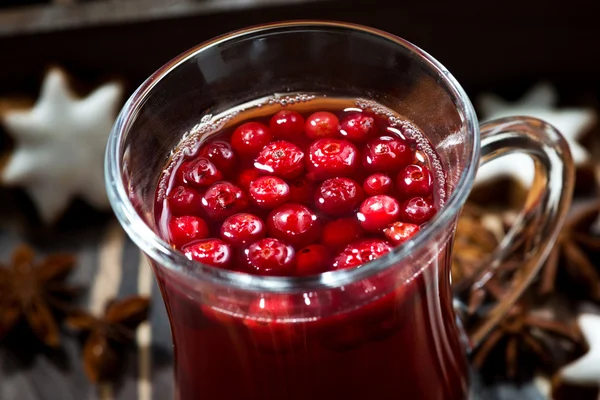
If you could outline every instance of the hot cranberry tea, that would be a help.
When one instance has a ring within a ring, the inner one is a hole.
[[[445,174],[426,136],[411,122],[372,102],[308,95],[257,101],[212,119],[207,118],[186,136],[167,164],[156,193],[156,220],[163,238],[189,258],[207,265],[251,275],[300,277],[353,268],[386,256],[394,247],[406,245],[445,203]],[[456,332],[450,292],[448,254],[442,252],[435,268],[412,266],[402,279],[383,274],[331,291],[256,296],[249,304],[212,292],[194,296],[186,285],[156,270],[171,319],[176,357],[177,396],[181,399],[398,399],[463,399],[466,395],[464,352]]]

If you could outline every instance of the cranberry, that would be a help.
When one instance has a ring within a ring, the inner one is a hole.
[[[207,238],[209,234],[209,230],[204,220],[201,218],[194,216],[182,216],[173,218],[169,222],[169,230],[171,242],[176,246],[180,247],[194,240]]]
[[[369,113],[361,112],[356,112],[348,115],[343,119],[340,125],[340,133],[344,138],[356,143],[360,143],[364,142],[377,133],[377,127],[375,117]]]
[[[234,214],[242,211],[247,207],[248,203],[246,196],[240,188],[228,182],[219,182],[212,185],[205,193],[202,199],[202,204],[207,214],[213,218],[218,219],[223,219]]]
[[[388,136],[383,136],[367,143],[363,156],[362,161],[364,167],[371,171],[384,172],[393,172],[397,171],[404,166],[410,164],[413,159],[413,151],[405,140]]]
[[[384,233],[387,239],[395,245],[398,245],[406,241],[416,234],[420,230],[419,226],[411,223],[401,222],[396,222],[391,225],[388,228],[384,229]]]
[[[402,210],[401,214],[402,220],[416,224],[422,224],[430,220],[434,216],[437,211],[431,198],[415,197],[405,201],[402,205]]]
[[[247,191],[249,189],[251,182],[258,178],[260,176],[260,172],[258,169],[254,168],[250,168],[242,171],[239,175],[237,179],[237,182],[238,186]]]
[[[316,140],[310,147],[307,162],[308,178],[315,180],[321,180],[341,176],[350,176],[356,171],[358,164],[358,150],[353,144],[345,140],[339,139],[328,139]]]
[[[392,250],[392,246],[386,241],[379,239],[364,239],[347,246],[341,254],[335,259],[334,266],[335,270],[357,267],[374,260],[384,255]]]
[[[272,174],[287,179],[292,179],[302,174],[304,167],[304,153],[299,147],[292,143],[285,141],[276,141],[265,146],[256,159],[254,164],[256,168],[267,173]]]
[[[252,271],[261,275],[279,275],[284,276],[289,275],[293,275],[295,263],[294,253],[294,249],[276,238],[264,238],[250,245],[245,251],[247,261]]]
[[[269,234],[274,237],[296,246],[304,246],[316,241],[319,237],[320,231],[320,222],[316,215],[309,209],[303,205],[290,203],[279,207],[270,213],[267,220],[267,225]]]
[[[366,194],[370,196],[388,194],[392,191],[393,187],[393,183],[391,178],[387,175],[382,173],[376,173],[367,177],[363,183],[363,187]]]
[[[359,184],[348,178],[332,178],[323,182],[320,186],[315,195],[315,202],[317,207],[323,212],[332,215],[336,215],[345,214],[353,211],[360,203],[364,197],[363,191]]]
[[[328,248],[339,249],[355,241],[363,235],[363,231],[358,220],[354,218],[343,218],[329,222],[323,227],[321,243],[328,247]]]
[[[299,178],[294,180],[289,184],[290,190],[290,197],[289,199],[291,203],[307,204],[305,205],[312,204],[314,189],[314,183],[304,178]]]
[[[194,160],[183,164],[180,168],[180,172],[182,177],[182,183],[189,184],[200,187],[209,186],[218,181],[222,180],[223,178],[222,174],[213,163],[204,157],[199,157]]]
[[[396,185],[399,195],[406,198],[411,197],[426,197],[431,195],[433,190],[433,184],[429,168],[418,165],[412,164],[407,166],[402,170],[398,174],[396,182]]]
[[[304,118],[297,112],[289,110],[282,110],[274,114],[269,123],[272,134],[278,139],[295,140],[302,136],[304,132]]]
[[[296,274],[300,276],[305,276],[318,274],[327,271],[331,265],[331,258],[327,249],[325,246],[318,244],[313,244],[303,248],[296,253]]]
[[[362,228],[368,231],[377,231],[386,227],[390,224],[398,220],[401,210],[400,205],[396,199],[386,195],[378,195],[367,198],[361,205],[357,216],[360,221]]]
[[[167,197],[167,202],[172,214],[177,216],[188,215],[196,215],[200,214],[202,205],[201,201],[202,197],[199,193],[189,187],[181,186],[177,186],[171,191]]]
[[[271,140],[272,136],[270,129],[262,123],[256,122],[247,122],[236,128],[231,137],[231,145],[235,151],[242,155],[246,155],[253,156],[259,153],[265,145],[266,146]]]
[[[290,189],[287,183],[280,178],[273,176],[264,176],[255,180],[250,184],[249,191],[249,195],[256,205],[262,208],[271,209],[276,207],[286,202],[290,195]]]
[[[339,121],[336,115],[330,112],[321,111],[314,113],[307,118],[305,126],[305,133],[308,138],[313,139],[332,138],[339,137]]]
[[[204,264],[210,265],[215,267],[226,268],[229,266],[231,259],[231,251],[228,244],[218,239],[203,239],[191,243],[183,247],[182,251],[188,259],[198,261]]]
[[[207,158],[222,171],[226,173],[233,170],[232,169],[235,165],[236,160],[235,155],[229,143],[222,140],[215,140],[210,142],[201,148],[199,155]]]
[[[247,213],[240,213],[229,217],[225,220],[221,226],[221,236],[223,240],[235,246],[240,246],[259,240],[265,236],[265,227],[263,221],[255,215]]]
[[[249,317],[244,320],[244,324],[248,329],[252,340],[259,350],[270,352],[274,351],[280,354],[301,345],[303,338],[302,334],[298,330],[298,323],[291,320],[293,316],[294,308],[293,300],[290,296],[284,295],[274,295],[257,299],[251,302],[248,311]]]

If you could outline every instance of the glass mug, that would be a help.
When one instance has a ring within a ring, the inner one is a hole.
[[[532,118],[506,118],[478,126],[476,115],[464,91],[444,67],[421,49],[391,34],[361,26],[344,23],[311,21],[275,23],[237,31],[203,43],[170,61],[139,87],[122,109],[109,140],[106,161],[106,184],[113,209],[130,238],[149,256],[168,311],[174,344],[176,399],[391,399],[466,399],[469,394],[467,355],[503,316],[534,277],[561,227],[573,193],[574,171],[567,144],[553,127]],[[167,160],[184,135],[201,121],[266,95],[308,92],[373,100],[411,120],[424,131],[438,153],[445,175],[446,204],[416,237],[385,256],[355,269],[334,271],[311,277],[264,277],[213,268],[187,259],[158,236],[154,210],[157,181]],[[457,219],[471,188],[478,165],[512,152],[526,153],[534,160],[535,178],[520,218],[487,264],[470,281],[451,284],[450,267],[453,236]],[[530,247],[508,294],[467,331],[455,312],[457,296],[483,284],[524,236]],[[274,316],[248,307],[256,302],[287,303],[286,314]]]

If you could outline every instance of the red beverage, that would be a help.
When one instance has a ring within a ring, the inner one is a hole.
[[[301,95],[280,100],[254,102],[199,126],[187,135],[168,162],[156,192],[156,217],[161,236],[189,258],[219,268],[256,276],[306,276],[360,267],[376,259],[383,260],[395,246],[405,246],[445,203],[445,175],[425,135],[411,122],[372,102]],[[178,399],[315,399],[465,399],[467,391],[465,358],[451,302],[449,246],[441,246],[437,258],[411,264],[394,272],[387,270],[343,286],[310,292],[275,294],[241,293],[190,282],[155,269],[171,319],[176,360],[176,383]]]

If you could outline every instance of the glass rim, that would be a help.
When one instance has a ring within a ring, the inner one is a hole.
[[[186,51],[168,62],[143,82],[129,98],[119,113],[108,140],[105,158],[105,178],[108,197],[117,218],[130,238],[144,253],[164,267],[189,278],[244,290],[276,293],[314,290],[341,286],[367,278],[384,270],[424,247],[435,233],[449,224],[462,207],[470,191],[477,168],[480,154],[480,138],[478,122],[474,109],[463,88],[444,66],[426,52],[404,39],[380,30],[356,24],[331,21],[307,20],[303,21],[288,21],[259,25],[231,32],[206,41]],[[470,156],[464,171],[455,188],[443,207],[425,227],[411,241],[396,247],[385,256],[354,269],[332,271],[309,277],[287,277],[261,276],[221,269],[190,260],[182,253],[175,250],[146,224],[129,199],[122,177],[123,170],[120,160],[123,153],[122,138],[129,130],[138,113],[156,84],[180,65],[203,51],[219,44],[281,28],[344,29],[374,35],[392,42],[414,54],[442,79],[440,83],[449,88],[459,111],[466,118],[462,122],[472,137]]]

